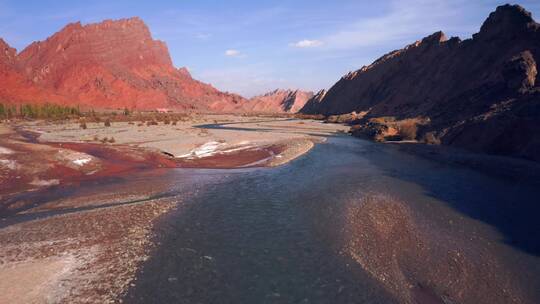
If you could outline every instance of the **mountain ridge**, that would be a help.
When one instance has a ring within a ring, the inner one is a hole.
[[[426,135],[436,138],[435,142],[487,153],[510,155],[540,160],[540,139],[534,130],[539,128],[540,115],[537,61],[540,57],[540,26],[525,9],[516,5],[504,5],[498,7],[484,22],[479,33],[464,41],[456,37],[449,39],[440,31],[403,48],[386,54],[370,65],[348,74],[340,79],[321,100],[308,102],[301,112],[307,114],[339,115],[354,112],[367,114],[357,124],[366,124],[371,118],[392,117],[398,120],[409,119],[420,119],[429,123],[420,125],[417,139],[422,140]]]

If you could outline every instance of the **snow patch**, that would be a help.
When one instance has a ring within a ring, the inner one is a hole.
[[[83,166],[88,163],[92,161],[92,159],[90,158],[78,158],[80,159],[73,160],[73,163],[79,166]]]
[[[19,166],[16,161],[12,160],[0,159],[0,165],[6,167],[11,170],[16,170],[20,167]]]
[[[0,154],[13,154],[14,152],[13,150],[0,146]]]
[[[58,179],[46,180],[35,179],[29,184],[35,186],[44,187],[56,185],[60,184]]]
[[[215,154],[218,150],[218,149],[227,144],[214,141],[212,141],[204,144],[197,148],[190,151],[190,153],[178,156],[178,158],[201,158],[211,156]]]
[[[252,149],[261,149],[258,145],[253,144],[249,141],[242,141],[236,145],[226,148],[227,143],[212,141],[204,144],[190,151],[189,153],[177,156],[177,158],[185,158],[189,159],[209,157],[219,153],[224,154],[232,153],[245,150]]]

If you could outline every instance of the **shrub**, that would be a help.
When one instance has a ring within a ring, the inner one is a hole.
[[[111,122],[109,118],[107,118],[104,124],[105,127],[111,127]]]
[[[109,143],[115,143],[115,141],[114,137],[112,137],[109,139]]]
[[[177,121],[175,120],[173,120],[172,123],[173,126],[176,126],[177,125]]]
[[[101,139],[102,144],[103,143],[107,143],[109,141],[107,137],[105,137]]]
[[[95,141],[99,141],[99,136],[98,135],[94,135],[93,140]]]
[[[415,121],[411,120],[405,120],[399,124],[398,127],[398,132],[402,139],[405,140],[412,140],[416,139],[417,133],[417,125]]]
[[[88,128],[87,127],[86,122],[82,121],[80,124],[80,128],[84,130]]]

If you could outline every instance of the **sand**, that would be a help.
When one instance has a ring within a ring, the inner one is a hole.
[[[115,145],[127,145],[160,151],[178,158],[189,157],[193,155],[201,157],[209,156],[221,150],[234,149],[238,150],[275,145],[285,145],[295,149],[295,153],[290,152],[280,156],[281,160],[272,162],[272,164],[282,164],[295,158],[309,150],[314,143],[323,141],[325,136],[329,136],[337,132],[346,132],[349,127],[337,124],[326,124],[319,121],[309,120],[299,120],[280,118],[266,118],[223,115],[206,115],[194,117],[191,121],[180,122],[176,125],[166,125],[162,123],[156,126],[139,125],[138,121],[133,124],[126,122],[112,123],[112,127],[105,127],[103,123],[87,123],[88,128],[84,130],[80,128],[78,123],[73,123],[58,125],[40,123],[26,124],[22,127],[28,130],[40,133],[40,141],[49,142],[98,142],[105,137],[109,139],[113,136]],[[207,126],[215,123],[221,124],[217,127]]]

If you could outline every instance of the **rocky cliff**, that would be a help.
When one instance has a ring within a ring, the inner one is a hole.
[[[165,43],[153,39],[147,26],[138,17],[113,21],[109,20],[100,23],[84,25],[77,23],[70,24],[44,41],[35,42],[18,54],[3,41],[0,44],[3,51],[0,59],[3,72],[9,67],[12,79],[16,73],[20,81],[12,81],[8,92],[0,91],[0,98],[13,101],[38,102],[45,100],[55,102],[69,102],[95,107],[152,109],[158,107],[166,107],[207,111],[219,111],[245,101],[241,96],[221,92],[207,84],[194,80],[186,69],[176,69],[173,65]],[[8,76],[6,72],[1,75],[3,83]],[[35,91],[30,95],[26,91]]]
[[[436,142],[485,152],[518,156],[540,160],[540,134],[536,131],[540,126],[540,91],[537,73],[537,62],[540,58],[540,25],[534,21],[529,12],[517,5],[505,5],[497,8],[486,20],[477,34],[471,39],[462,41],[458,38],[447,39],[441,31],[401,49],[385,55],[370,65],[348,74],[336,83],[322,99],[309,101],[301,111],[307,114],[333,115],[354,112],[367,114],[360,123],[365,123],[373,118],[390,117],[395,120],[416,119],[423,122],[419,127],[417,139],[434,138]]]
[[[246,111],[256,112],[287,113],[296,113],[303,108],[307,101],[315,95],[311,92],[307,92],[299,90],[283,90],[279,89],[269,93],[251,98],[243,107]]]

